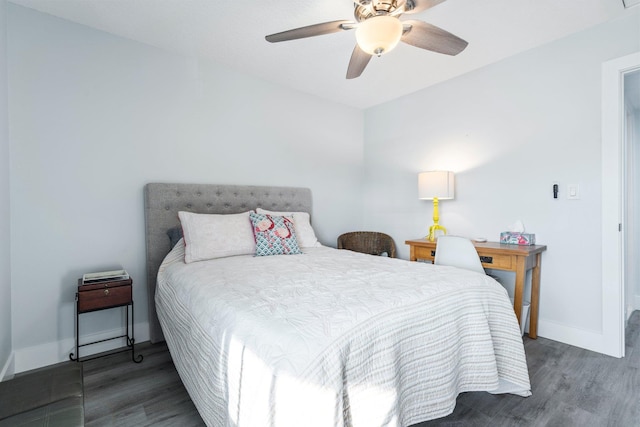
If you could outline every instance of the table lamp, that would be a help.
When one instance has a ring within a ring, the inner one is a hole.
[[[431,241],[435,241],[435,234],[438,229],[446,235],[446,228],[439,224],[439,215],[438,208],[439,200],[454,199],[454,173],[450,171],[428,171],[419,173],[418,182],[419,199],[426,200],[433,200],[433,224],[429,229],[429,235],[425,238]]]

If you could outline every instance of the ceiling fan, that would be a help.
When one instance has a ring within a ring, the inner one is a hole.
[[[380,56],[390,51],[401,41],[413,46],[431,51],[449,55],[457,55],[465,49],[468,43],[464,40],[438,27],[419,20],[409,20],[401,21],[400,17],[404,14],[418,13],[444,2],[446,0],[354,0],[354,13],[355,21],[339,20],[306,26],[277,33],[266,36],[266,40],[273,43],[329,34],[345,30],[356,29],[356,42],[348,67],[346,78],[351,79],[359,77],[366,67],[373,55]]]

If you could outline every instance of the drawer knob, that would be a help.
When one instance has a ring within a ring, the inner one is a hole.
[[[104,291],[104,295],[106,296],[109,295],[109,289],[105,289]]]

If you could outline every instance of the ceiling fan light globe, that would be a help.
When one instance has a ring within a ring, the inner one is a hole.
[[[388,53],[399,43],[403,30],[403,26],[399,19],[395,17],[384,15],[370,18],[360,23],[356,30],[356,40],[360,48],[366,53],[379,56],[383,53]]]

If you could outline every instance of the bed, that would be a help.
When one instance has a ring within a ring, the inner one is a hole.
[[[195,244],[185,246],[182,239],[173,249],[166,232],[181,224],[177,212],[232,216],[259,209],[310,214],[312,209],[311,191],[304,188],[153,183],[145,186],[145,207],[150,325],[152,341],[166,340],[178,373],[204,421],[208,426],[408,426],[452,413],[458,394],[469,390],[530,396],[530,386],[520,329],[505,290],[490,277],[460,269],[356,253],[315,244],[301,247],[302,254],[263,256],[247,253],[185,263]]]

